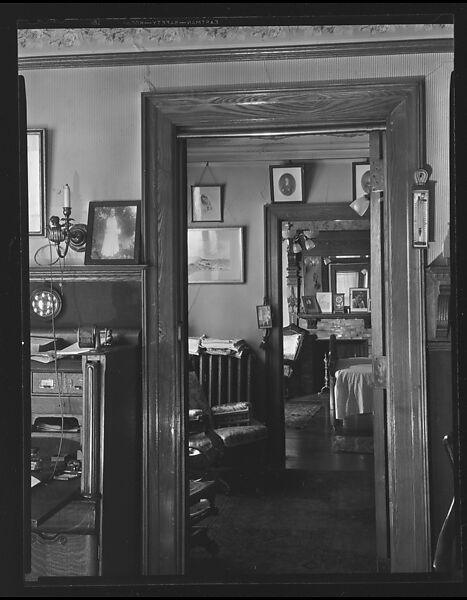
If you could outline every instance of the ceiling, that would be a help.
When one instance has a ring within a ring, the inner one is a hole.
[[[363,159],[369,157],[369,134],[353,133],[344,133],[328,135],[298,135],[247,137],[195,138],[187,140],[187,163],[225,163],[278,162],[286,160],[310,160]]]

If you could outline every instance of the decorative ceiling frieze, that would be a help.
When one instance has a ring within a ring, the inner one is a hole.
[[[378,36],[397,37],[405,39],[437,35],[442,36],[452,32],[452,25],[448,24],[366,24],[368,25],[258,26],[218,27],[214,26],[200,27],[115,28],[32,29],[18,29],[18,45],[20,54],[37,51],[47,52],[82,51],[92,47],[103,52],[117,48],[136,51],[148,51],[177,46],[202,47],[211,44],[224,44],[241,45],[259,43],[322,43],[326,41],[353,41],[356,35],[361,39],[373,39]]]

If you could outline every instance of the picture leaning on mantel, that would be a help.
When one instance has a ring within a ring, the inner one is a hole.
[[[140,201],[94,201],[89,203],[86,250],[85,251],[85,265],[93,264],[110,265],[138,264],[140,255]]]
[[[208,227],[204,228],[188,228],[188,283],[244,283],[245,279],[244,270],[244,227]]]
[[[45,163],[46,147],[46,129],[27,129],[27,156],[28,178],[28,203],[29,235],[39,236],[45,234],[45,224],[46,216],[45,212],[46,200],[46,183],[45,179],[46,167]]]

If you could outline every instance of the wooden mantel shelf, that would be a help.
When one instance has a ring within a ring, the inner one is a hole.
[[[56,281],[116,281],[120,280],[129,281],[141,281],[144,272],[148,267],[145,265],[75,265],[71,266],[65,266],[63,269],[59,267],[30,267],[30,281],[50,281],[51,278]]]

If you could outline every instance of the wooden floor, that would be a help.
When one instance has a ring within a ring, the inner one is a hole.
[[[373,455],[369,454],[333,451],[333,434],[324,405],[305,425],[286,428],[286,471],[258,473],[254,479],[245,481],[243,485],[233,485],[229,495],[219,494],[216,502],[219,508],[219,514],[208,519],[209,534],[219,547],[219,555],[213,558],[202,547],[191,551],[188,569],[189,575],[215,577],[226,582],[233,577],[259,575],[308,575],[376,573],[376,543],[374,510]]]
[[[312,471],[364,471],[371,472],[373,468],[373,454],[347,453],[334,453],[332,447],[332,431],[329,421],[327,409],[327,399],[324,395],[322,409],[316,414],[310,426],[302,429],[286,428],[286,469],[304,469]]]

